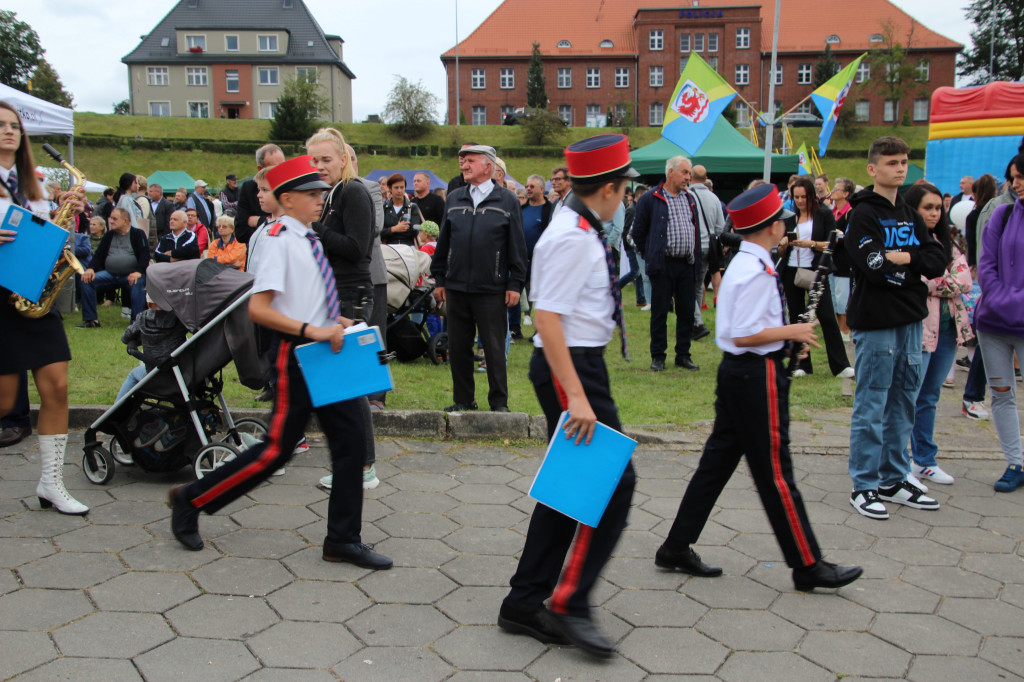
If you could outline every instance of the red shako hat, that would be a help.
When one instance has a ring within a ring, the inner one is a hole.
[[[728,204],[727,209],[734,226],[734,231],[739,234],[749,234],[769,226],[777,220],[786,220],[795,217],[794,213],[783,208],[783,204],[776,185],[766,184],[755,187],[740,194]]]
[[[616,134],[604,134],[585,139],[567,146],[564,153],[571,179],[579,183],[592,184],[609,181],[621,177],[634,178],[640,176],[630,165],[629,143],[626,135]]]
[[[312,157],[307,155],[292,158],[267,170],[266,179],[277,199],[283,192],[316,189],[328,189],[332,187],[321,180]]]

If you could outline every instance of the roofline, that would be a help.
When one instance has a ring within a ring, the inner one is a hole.
[[[626,58],[635,60],[640,53],[625,53],[591,54],[587,54],[557,55],[558,54],[545,55],[553,58],[562,59],[599,59],[614,58],[619,59]],[[530,60],[531,54],[523,54],[521,55],[491,55],[487,56],[469,55],[460,55],[458,60],[507,60],[511,59],[524,60]],[[440,56],[442,62],[455,62],[455,56],[444,54]]]
[[[181,55],[182,58],[161,59],[157,57],[135,58],[123,57],[121,62],[128,66],[137,65],[179,65],[184,66],[191,65],[200,66],[216,64],[286,65],[303,65],[307,64],[336,66],[347,76],[352,79],[358,78],[342,60],[307,59],[293,58],[281,59],[265,58],[243,59],[215,56],[207,57],[200,61],[196,61],[194,56]]]
[[[233,25],[229,27],[222,27],[210,25],[187,25],[185,26],[174,26],[174,30],[178,31],[185,30],[213,30],[231,32],[229,31],[250,30],[282,31],[290,34],[290,29],[282,27],[258,26],[241,26]]]

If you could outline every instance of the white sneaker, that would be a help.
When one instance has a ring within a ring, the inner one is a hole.
[[[854,491],[851,496],[850,501],[851,505],[861,514],[869,518],[884,520],[889,518],[889,514],[884,504],[879,500],[878,495],[875,490],[867,490],[863,491]]]
[[[122,307],[121,310],[121,317],[124,318],[130,318],[131,316],[131,312],[130,308],[126,307]]]
[[[912,485],[918,489],[923,493],[928,492],[928,488],[915,476],[913,472],[908,472],[907,481]]]
[[[915,487],[908,481],[903,481],[898,484],[889,488],[880,488],[877,495],[880,499],[917,509],[930,510],[939,510],[939,502],[925,495],[920,489]]]
[[[649,303],[641,307],[641,311],[650,311],[652,307],[650,303]]]
[[[525,315],[523,319],[522,324],[525,326],[533,326],[531,317],[529,315]]]
[[[800,369],[798,369],[793,372],[792,377],[792,378],[796,378],[805,377],[807,374],[804,370]]]
[[[962,411],[965,417],[974,420],[989,420],[989,413],[983,402],[972,402],[964,400],[963,403]]]
[[[855,371],[853,367],[847,367],[838,374],[837,373],[836,378],[843,379],[853,379],[855,376]]]
[[[271,475],[276,477],[277,476],[281,476],[285,474],[286,472],[286,467],[281,467],[273,472]]]
[[[332,488],[333,479],[333,475],[327,475],[319,479],[319,485],[324,488],[328,490]]]
[[[935,484],[948,485],[953,484],[955,479],[947,473],[937,466],[914,466],[914,472],[918,477],[926,479]]]

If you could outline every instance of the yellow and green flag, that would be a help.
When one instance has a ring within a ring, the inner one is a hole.
[[[665,115],[662,136],[682,148],[690,155],[694,155],[711,133],[717,119],[737,94],[733,88],[697,54],[691,54],[674,91]]]
[[[839,114],[845,102],[860,63],[868,54],[864,53],[813,92],[810,97],[823,117],[822,129],[819,138],[819,147],[818,156],[824,157]]]

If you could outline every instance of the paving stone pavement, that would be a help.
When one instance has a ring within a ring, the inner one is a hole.
[[[380,487],[365,494],[364,540],[395,559],[395,569],[377,573],[320,560],[327,494],[314,486],[327,464],[325,444],[314,438],[309,452],[294,459],[283,477],[275,477],[216,516],[200,519],[207,549],[188,553],[170,537],[166,490],[190,474],[153,475],[121,467],[110,485],[92,486],[78,470],[83,435],[72,434],[67,478],[70,490],[93,509],[84,519],[39,510],[33,491],[39,470],[35,438],[0,452],[0,680],[353,680],[491,682],[526,680],[834,680],[839,679],[1024,680],[1024,492],[996,494],[991,485],[1004,468],[991,424],[968,422],[944,399],[941,415],[942,466],[957,478],[954,486],[932,486],[943,509],[932,512],[893,507],[890,521],[866,520],[850,508],[843,435],[849,412],[814,413],[794,426],[795,474],[826,559],[865,567],[864,578],[840,590],[796,593],[744,465],[728,486],[697,547],[707,561],[724,567],[722,578],[702,579],[657,569],[652,562],[699,456],[701,429],[686,431],[676,443],[640,446],[635,457],[638,482],[628,527],[594,592],[595,617],[618,649],[610,661],[594,661],[572,647],[551,647],[500,631],[494,623],[534,505],[526,494],[543,448],[391,438],[377,441]]]

